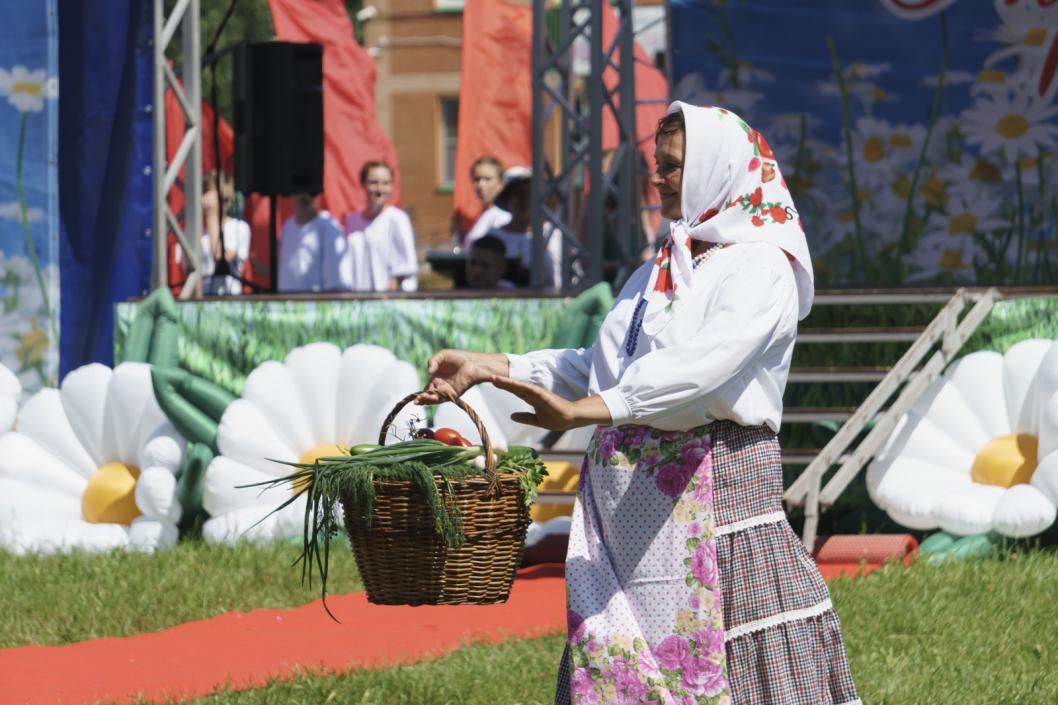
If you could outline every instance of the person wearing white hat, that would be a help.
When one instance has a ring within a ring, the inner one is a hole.
[[[531,210],[531,186],[532,170],[525,166],[513,166],[504,173],[503,186],[490,211],[499,211],[490,217],[495,224],[483,231],[477,229],[477,225],[468,235],[466,247],[471,248],[475,241],[486,235],[490,235],[502,241],[506,245],[508,257],[518,257],[518,265],[508,273],[508,278],[517,285],[524,286],[530,283],[532,261]],[[548,242],[544,254],[542,282],[545,287],[552,287],[558,283],[560,274],[559,266],[561,259],[561,241],[559,237],[550,237],[551,229],[548,225],[544,231]]]

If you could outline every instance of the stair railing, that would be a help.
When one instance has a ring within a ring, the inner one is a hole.
[[[783,495],[788,508],[804,506],[805,518],[802,539],[809,552],[813,551],[817,533],[820,513],[832,505],[867,463],[888,439],[900,417],[920,398],[927,388],[943,371],[977,328],[987,317],[1000,295],[996,289],[990,288],[983,291],[958,290],[868,396]],[[848,453],[855,440],[874,421],[873,427],[855,449]],[[839,462],[840,466],[823,488],[823,478],[828,469]],[[939,347],[925,364],[919,365],[939,343]],[[974,304],[960,322],[960,316],[970,303]],[[886,404],[898,393],[897,398],[886,409]]]

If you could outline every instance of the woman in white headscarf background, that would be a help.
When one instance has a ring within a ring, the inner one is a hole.
[[[675,221],[655,260],[639,268],[626,283],[592,347],[511,355],[444,350],[429,360],[430,384],[419,402],[436,403],[432,389],[447,388],[458,393],[486,380],[521,397],[533,408],[515,420],[555,430],[598,424],[583,466],[567,558],[569,638],[560,669],[556,703],[658,702],[667,704],[840,705],[859,703],[826,584],[786,519],[782,506],[782,475],[777,434],[798,321],[808,314],[813,298],[813,272],[801,221],[774,157],[763,137],[732,112],[675,102],[658,126],[654,185],[660,193],[663,215]]]

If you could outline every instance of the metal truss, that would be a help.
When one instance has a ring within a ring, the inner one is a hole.
[[[634,33],[632,23],[632,0],[616,0],[612,5],[618,21],[612,42],[603,42],[603,0],[533,0],[533,161],[532,198],[533,260],[531,284],[535,288],[545,288],[549,281],[543,265],[553,237],[561,237],[561,275],[557,288],[567,291],[587,287],[609,276],[621,282],[640,261],[639,208],[637,189],[637,153],[634,72]],[[590,72],[585,81],[574,74],[574,49],[586,41],[590,44]],[[618,147],[609,154],[604,154],[603,117],[607,111],[613,118],[619,134]],[[560,153],[558,163],[552,163],[545,137],[549,123],[560,130]]]
[[[154,54],[153,107],[154,111],[153,210],[154,251],[151,289],[168,286],[168,234],[173,233],[182,251],[190,272],[180,292],[180,298],[184,299],[202,294],[201,253],[202,215],[201,204],[202,182],[201,82],[200,47],[200,0],[178,0],[169,16],[165,17],[164,0],[154,0]],[[183,113],[184,134],[171,163],[167,162],[166,131],[166,89],[172,90]],[[179,29],[182,46],[182,65],[175,70],[166,57],[166,51]],[[182,168],[184,173],[182,186],[184,205],[182,214],[174,213],[169,205],[169,197],[179,178]]]

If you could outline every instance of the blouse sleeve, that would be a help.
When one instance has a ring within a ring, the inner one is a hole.
[[[409,277],[418,274],[418,263],[413,230],[410,219],[405,212],[394,208],[392,239],[390,246],[390,276],[399,277]]]
[[[346,247],[345,232],[335,219],[328,216],[323,218],[323,223],[320,229],[320,255],[321,281],[324,291],[341,291],[350,288],[342,280],[342,259],[345,255]]]
[[[510,368],[509,373],[512,378],[541,386],[570,401],[582,398],[588,394],[589,378],[593,349],[588,347],[579,349],[550,349],[540,350],[521,355],[507,354]]]
[[[628,423],[647,423],[653,418],[695,404],[741,373],[764,353],[777,337],[796,330],[797,312],[797,291],[792,269],[783,252],[771,246],[764,246],[743,267],[737,267],[723,280],[716,299],[703,319],[698,333],[686,343],[653,350],[631,364],[621,376],[617,385],[600,393],[610,412],[613,425]]]

